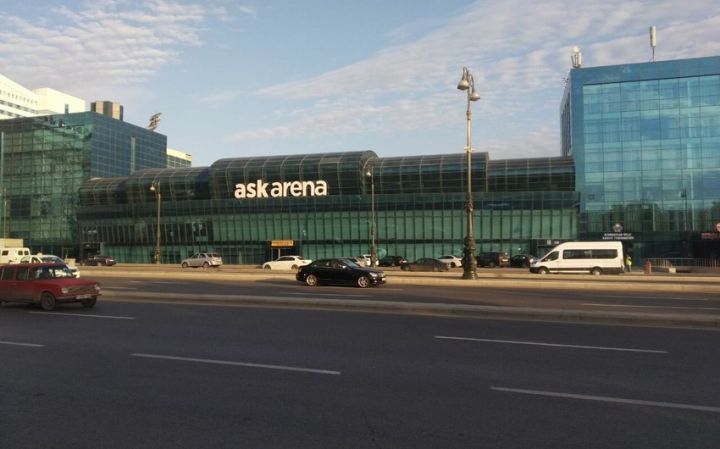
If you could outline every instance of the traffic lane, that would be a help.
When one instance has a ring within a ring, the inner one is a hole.
[[[406,320],[400,330],[391,325],[397,318],[388,316],[385,321],[371,315],[359,314],[355,317],[340,314],[293,311],[157,305],[127,307],[133,304],[110,303],[88,315],[83,309],[72,309],[51,313],[17,308],[22,324],[4,325],[0,340],[50,345],[54,348],[80,349],[96,346],[97,353],[109,348],[107,334],[114,335],[113,341],[129,353],[151,354],[217,360],[239,360],[252,363],[334,371],[361,371],[366,364],[344,354],[360,355],[372,363],[373,354],[383,355],[384,366],[393,366],[400,372],[416,363],[405,363],[404,348],[423,349],[409,359],[426,353],[442,360],[445,351],[460,349],[487,359],[488,354],[496,354],[499,361],[510,350],[518,354],[519,375],[533,372],[527,361],[534,361],[540,353],[549,358],[573,353],[588,356],[592,353],[618,361],[618,365],[608,364],[614,369],[620,369],[632,360],[664,362],[677,359],[679,366],[692,370],[684,376],[690,382],[694,374],[712,372],[705,359],[711,356],[695,338],[678,346],[676,337],[660,339],[660,335],[698,336],[698,334],[666,330],[628,331],[622,327],[584,326],[556,326],[543,323],[537,327],[513,322],[495,322],[479,325],[471,321],[464,332],[458,324],[467,320]],[[670,382],[664,376],[675,371],[652,365],[657,372],[647,373],[647,384]],[[592,363],[585,372],[611,379],[610,373],[602,374],[605,364],[598,369]],[[430,323],[448,323],[431,333],[426,332]],[[564,366],[571,360],[561,360],[549,366]],[[275,329],[287,327],[296,332],[276,332]],[[559,373],[549,371],[545,377],[552,379]],[[700,334],[717,337],[717,331]],[[457,329],[446,330],[453,322]],[[337,324],[334,317],[343,317]],[[702,383],[703,375],[695,380]]]
[[[613,311],[687,314],[720,315],[720,296],[701,293],[657,292],[619,292],[611,289],[605,292],[515,288],[463,287],[396,285],[389,284],[376,288],[365,289],[326,286],[311,288],[292,280],[266,281],[261,282],[214,280],[159,281],[154,280],[107,278],[100,278],[103,288],[116,294],[146,292],[150,298],[153,292],[187,294],[246,295],[274,298],[282,297],[287,298],[365,299],[428,303],[469,304],[492,306],[567,308],[598,311]]]
[[[466,447],[470,444],[501,442],[513,431],[521,442],[535,438],[535,447],[563,447],[562,441],[578,446],[593,432],[610,435],[596,448],[616,444],[613,429],[631,420],[657,436],[672,428],[678,432],[639,447],[663,447],[666,442],[685,447],[697,447],[716,431],[694,427],[707,418],[696,412],[612,404],[513,396],[491,387],[527,388],[623,396],[606,385],[638,382],[647,377],[634,358],[616,360],[617,352],[608,353],[576,356],[531,352],[515,354],[516,348],[450,346],[434,337],[434,333],[482,336],[515,340],[543,335],[546,340],[558,342],[571,335],[575,343],[645,345],[663,339],[681,346],[689,345],[688,360],[695,360],[709,349],[704,344],[717,348],[717,341],[700,332],[519,323],[415,318],[312,312],[159,305],[118,304],[112,315],[141,315],[143,326],[113,344],[114,338],[90,339],[98,344],[97,353],[77,344],[65,346],[86,356],[93,365],[91,387],[78,390],[98,408],[111,408],[112,414],[103,413],[93,422],[121,447],[197,447],[198,434],[211,432],[215,444],[234,444],[239,432],[257,447],[268,434],[283,434],[277,441],[281,446],[316,447],[364,447],[373,441],[398,446],[429,447]],[[219,361],[254,360],[248,354],[272,354],[275,361],[294,354],[323,356],[343,370],[339,377],[177,360],[136,358],[123,351],[141,349]],[[82,410],[83,402],[74,391],[58,391],[82,383],[85,367],[71,368],[82,361],[80,354],[56,354],[62,367],[52,394],[45,392],[41,381],[27,387],[45,399],[34,405],[56,402]],[[682,368],[678,377],[711,393],[718,387],[695,381],[690,372],[712,372],[717,367],[662,360],[670,364],[647,367],[651,371]],[[672,389],[678,378],[671,377],[655,394],[632,395],[656,401],[674,399],[663,393]],[[604,388],[588,388],[587,372],[606,379]],[[581,429],[572,436],[557,433],[558,427]],[[526,423],[528,427],[508,429],[507,423]],[[573,367],[587,363],[585,371],[575,372]],[[30,411],[23,419],[43,418]],[[515,368],[515,359],[530,360]],[[158,433],[172,435],[166,440],[158,439]],[[538,444],[536,430],[546,437]],[[59,424],[72,424],[61,415]],[[577,377],[582,383],[566,385]],[[561,370],[565,357],[571,363]],[[27,365],[21,372],[34,373]]]

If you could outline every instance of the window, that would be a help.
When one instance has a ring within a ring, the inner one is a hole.
[[[563,259],[613,259],[617,257],[617,250],[611,249],[580,249],[576,250],[563,250]]]

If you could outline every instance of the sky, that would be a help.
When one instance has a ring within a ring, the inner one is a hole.
[[[381,157],[410,156],[463,152],[466,144],[466,93],[455,88],[466,66],[482,99],[472,104],[472,150],[489,153],[492,160],[560,156],[559,109],[573,46],[581,48],[584,67],[646,62],[652,58],[648,29],[653,24],[657,29],[656,61],[720,55],[720,3],[716,0],[504,0],[260,0],[2,0],[0,15],[0,73],[30,89],[50,87],[87,101],[108,100],[124,104],[125,121],[146,127],[153,112],[163,113],[157,131],[168,136],[168,147],[193,154],[193,166],[207,166],[223,158],[371,150]]]

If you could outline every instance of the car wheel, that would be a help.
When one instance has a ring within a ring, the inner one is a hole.
[[[210,267],[210,264],[207,262],[204,262],[202,266],[205,270],[206,269]]]
[[[89,299],[82,300],[81,303],[84,308],[92,308],[96,304],[97,298],[98,297],[93,297]]]
[[[263,269],[266,270],[271,270],[272,268],[271,266],[266,264],[266,265],[263,266]]]
[[[313,287],[318,285],[318,280],[316,276],[311,274],[307,276],[305,281],[308,286],[312,286]]]
[[[496,266],[494,262],[490,262],[488,265],[489,268],[494,268]]]
[[[542,275],[545,275],[549,273],[549,271],[546,267],[542,267],[538,269],[538,273]]]
[[[370,286],[370,281],[368,277],[364,276],[360,276],[357,280],[357,286],[361,288],[366,288],[366,287]]]
[[[295,264],[294,263],[291,267],[292,270],[296,271],[298,268],[299,267]]]
[[[52,294],[48,292],[44,292],[41,296],[40,303],[42,309],[46,311],[51,311],[55,309],[56,305],[56,299]]]
[[[185,262],[184,262],[181,264],[181,268],[186,269],[184,268],[188,268],[188,264]]]
[[[452,268],[456,268],[457,266],[455,262],[452,262],[451,265]]]
[[[601,275],[602,273],[602,269],[598,267],[594,267],[590,272],[592,275],[597,276]]]

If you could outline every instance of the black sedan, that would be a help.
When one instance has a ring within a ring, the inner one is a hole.
[[[96,266],[100,265],[105,266],[111,266],[116,264],[116,260],[112,256],[102,255],[95,255],[89,257],[80,264],[90,266]]]
[[[380,266],[389,267],[398,266],[402,266],[408,263],[407,259],[401,256],[385,256],[379,260],[378,265]]]
[[[422,258],[415,261],[402,266],[401,265],[401,269],[407,271],[433,271],[435,272],[446,271],[450,270],[447,264],[437,259],[431,258]]]
[[[509,261],[510,266],[513,267],[525,268],[529,268],[535,260],[537,260],[535,256],[531,255],[523,254],[518,254],[511,257]]]
[[[332,259],[320,259],[300,268],[296,275],[297,280],[311,286],[323,284],[348,285],[355,285],[361,288],[380,285],[386,283],[385,272],[378,270],[361,266],[349,259],[343,258],[336,258]]]

